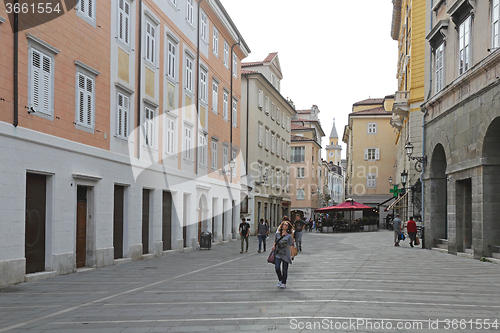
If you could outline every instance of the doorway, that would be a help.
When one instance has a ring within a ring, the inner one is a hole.
[[[114,187],[114,199],[113,222],[113,237],[114,259],[123,258],[123,251],[124,229],[124,186],[116,185]]]
[[[472,181],[470,178],[456,182],[456,207],[457,233],[456,237],[457,249],[458,252],[465,252],[466,249],[472,249]]]
[[[87,240],[87,217],[88,213],[87,194],[88,186],[77,186],[77,210],[76,233],[76,262],[77,268],[84,267],[86,266]]]
[[[163,250],[166,251],[172,249],[171,241],[172,219],[173,212],[172,195],[170,191],[163,191],[162,214],[162,234]]]
[[[26,274],[45,271],[46,223],[46,200],[47,176],[38,174],[26,173],[26,200],[25,223],[25,247],[26,269]]]
[[[142,216],[142,236],[143,254],[148,254],[149,252],[149,233],[150,211],[150,193],[151,191],[147,189],[143,189]]]

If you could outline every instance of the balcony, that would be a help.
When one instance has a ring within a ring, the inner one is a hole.
[[[402,117],[406,117],[408,115],[410,107],[409,104],[410,91],[397,91],[395,94],[395,100],[392,111],[393,115],[397,115]]]

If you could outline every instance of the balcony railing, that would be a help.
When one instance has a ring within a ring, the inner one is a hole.
[[[410,108],[409,103],[410,92],[408,91],[397,91],[395,94],[395,101],[392,110],[393,114],[400,116],[405,117],[407,116]]]

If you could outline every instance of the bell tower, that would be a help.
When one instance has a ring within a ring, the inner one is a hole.
[[[340,167],[341,159],[341,152],[342,148],[338,143],[338,136],[335,124],[335,118],[333,118],[333,124],[329,139],[328,145],[326,147],[326,153],[327,163],[331,162],[335,165],[339,165]]]

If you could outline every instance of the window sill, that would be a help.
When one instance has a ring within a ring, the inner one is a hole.
[[[131,45],[130,44],[126,44],[125,42],[118,38],[118,36],[115,36],[115,39],[118,45],[124,52],[129,53],[136,51],[131,47]]]
[[[93,134],[95,134],[95,128],[93,127],[88,127],[84,125],[76,123],[75,125],[75,129],[80,130]]]

